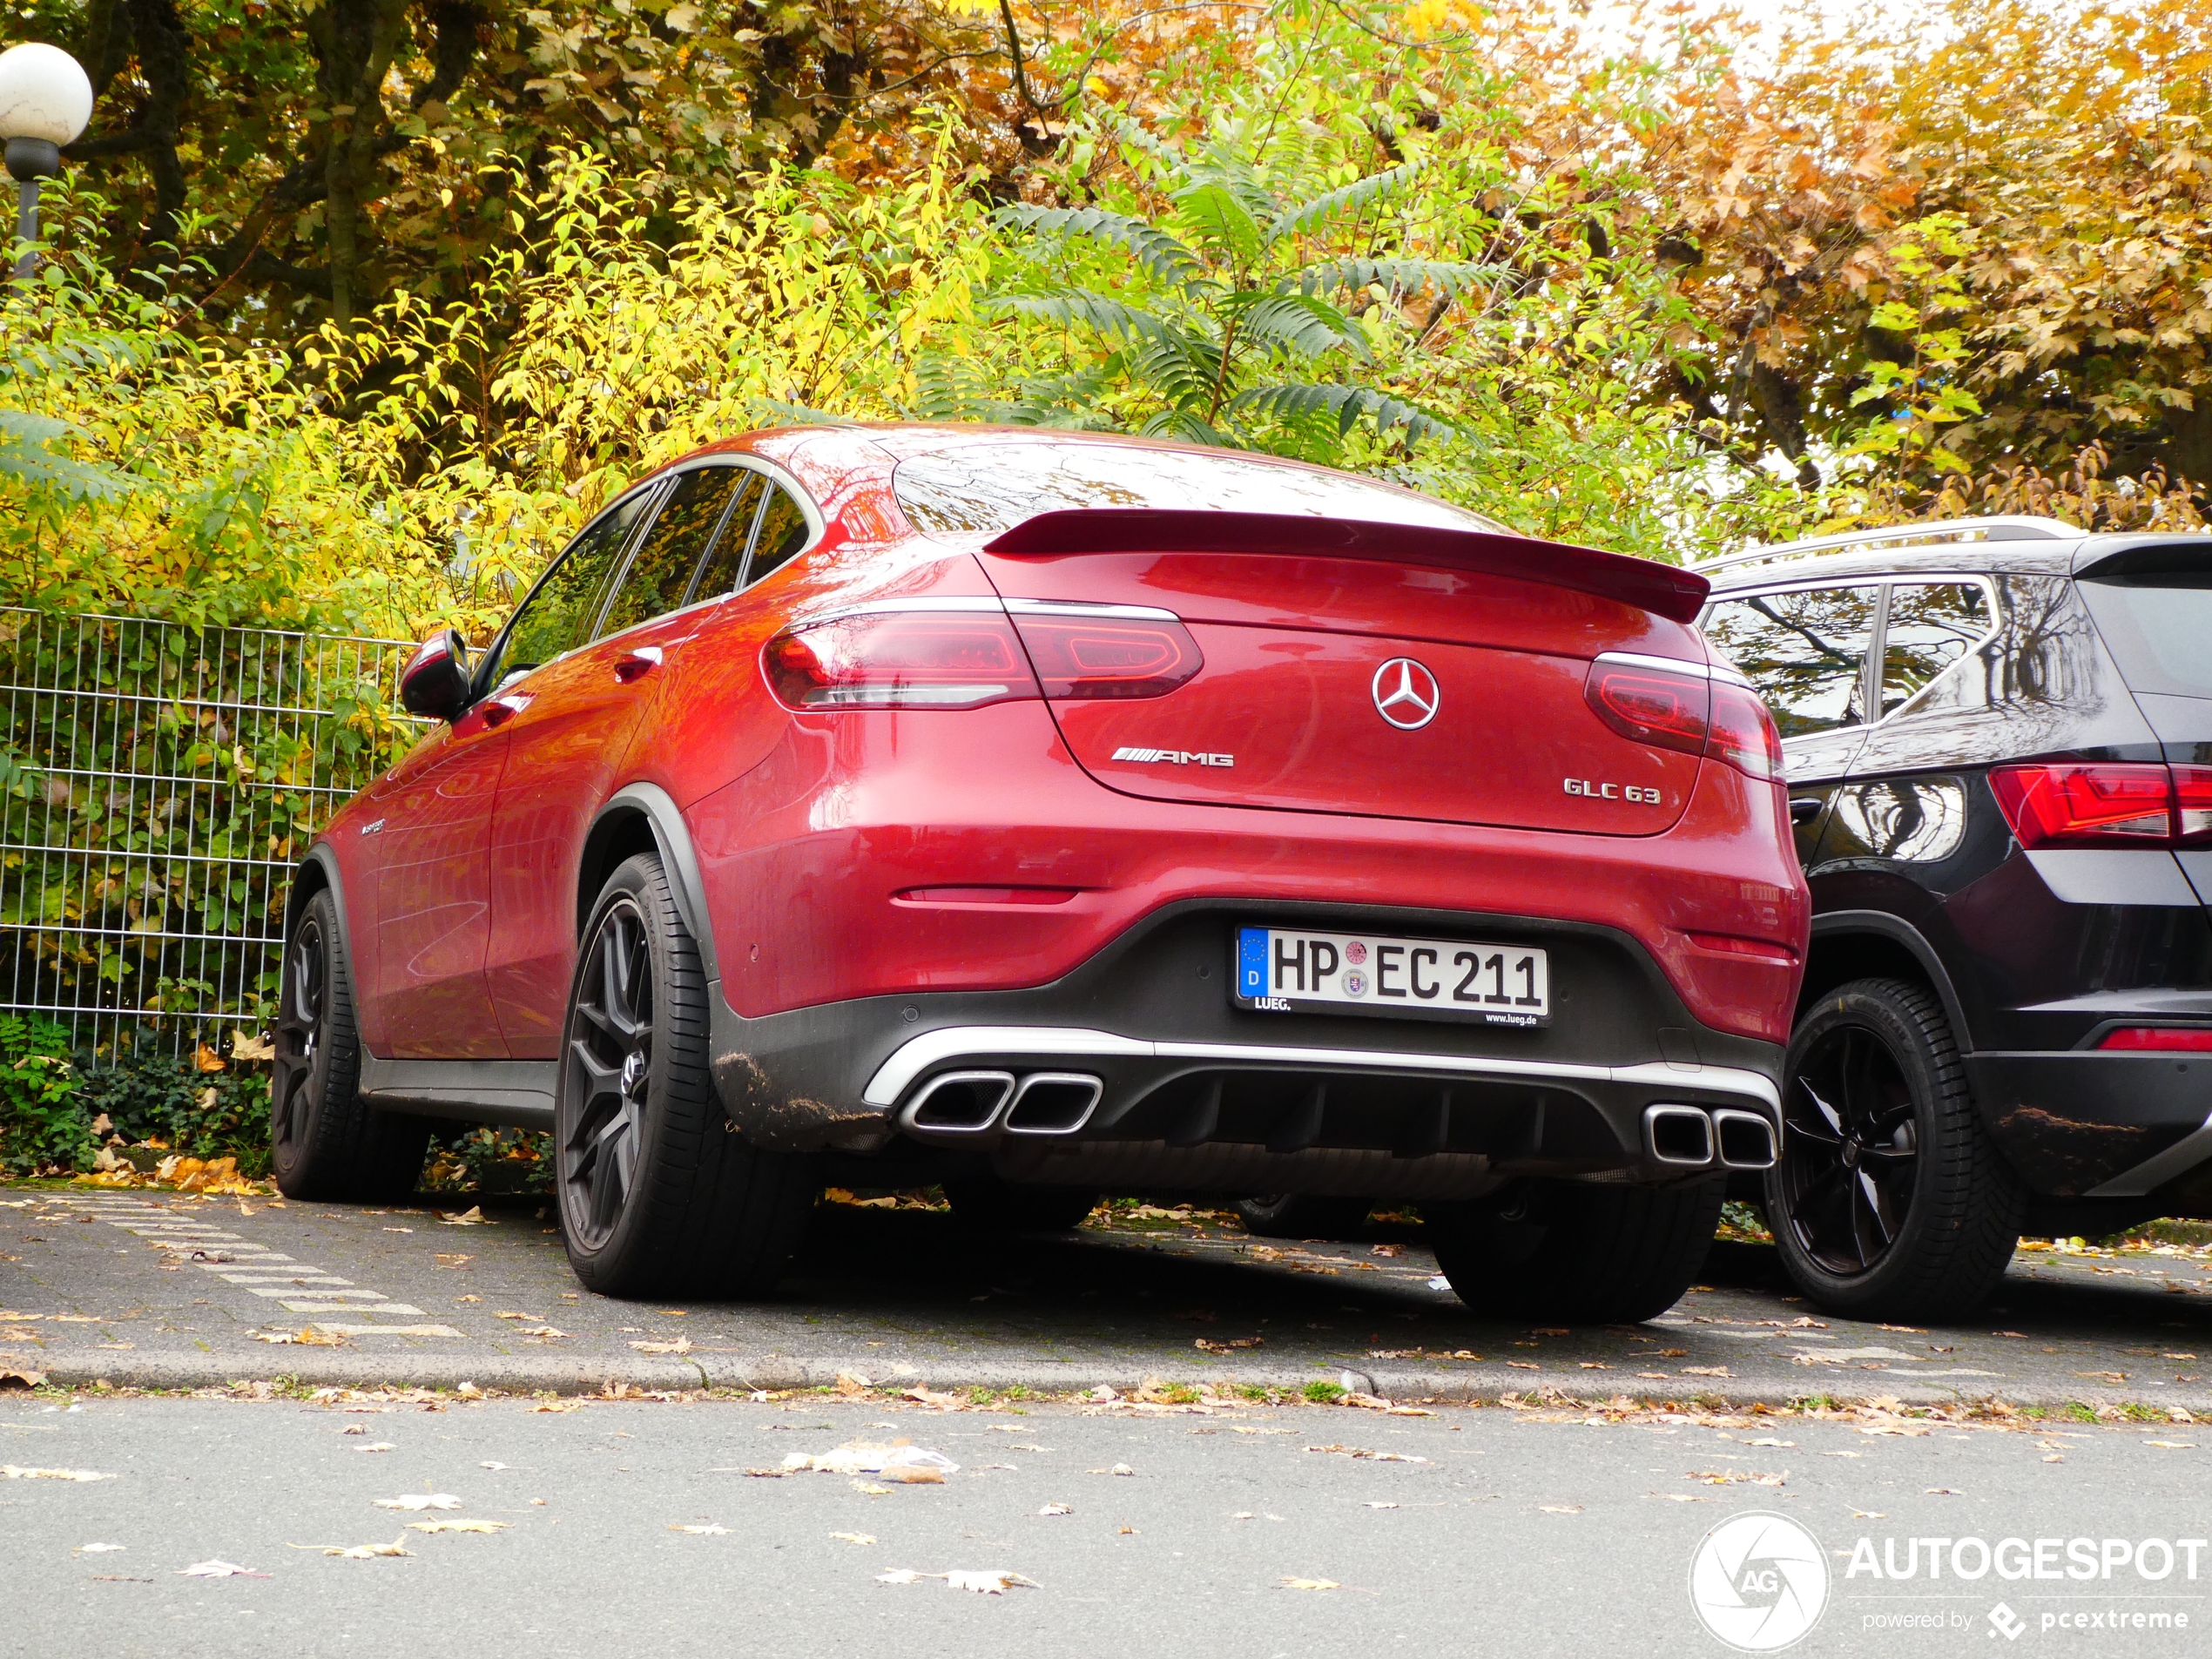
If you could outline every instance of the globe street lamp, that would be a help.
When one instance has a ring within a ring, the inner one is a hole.
[[[13,274],[26,282],[32,273],[37,227],[38,181],[61,172],[60,147],[74,141],[89,121],[93,102],[92,88],[82,67],[68,53],[47,44],[21,44],[0,53],[0,140],[3,140],[6,172],[17,182],[19,206],[18,236],[24,246]]]

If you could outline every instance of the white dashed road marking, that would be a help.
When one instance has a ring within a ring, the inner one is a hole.
[[[253,1296],[277,1300],[289,1312],[304,1313],[386,1314],[421,1318],[425,1311],[410,1304],[391,1301],[380,1291],[353,1287],[353,1282],[242,1238],[208,1222],[163,1216],[158,1206],[144,1201],[111,1199],[89,1202],[71,1197],[63,1199],[131,1234],[197,1256],[195,1265]],[[339,1337],[383,1334],[460,1339],[463,1333],[447,1325],[385,1325],[317,1321],[317,1329]],[[275,1271],[266,1271],[276,1263],[288,1264]]]

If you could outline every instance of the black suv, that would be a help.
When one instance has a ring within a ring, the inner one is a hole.
[[[2087,535],[2053,519],[1984,517],[1804,541],[1702,566],[1715,585],[1702,624],[1713,646],[1758,685],[1784,733],[1791,813],[1816,907],[1809,961],[1785,1080],[1784,1155],[1761,1195],[1784,1264],[1801,1290],[1831,1309],[1865,1315],[1935,1318],[1969,1308],[2000,1279],[2020,1235],[2106,1234],[2153,1216],[2212,1217],[2212,535]]]

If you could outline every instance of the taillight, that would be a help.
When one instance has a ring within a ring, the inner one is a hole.
[[[1707,741],[1710,683],[1704,679],[1614,667],[1601,661],[1595,664],[1585,685],[1585,701],[1608,727],[1631,740],[1696,755],[1703,753]]]
[[[2159,1052],[2212,1053],[2212,1028],[2128,1027],[2116,1028],[2107,1033],[2097,1044],[2101,1050]]]
[[[2176,839],[2175,778],[2164,764],[2057,763],[1993,768],[1989,776],[1991,787],[2002,814],[2024,848],[2114,846],[2165,846]]]
[[[1758,781],[1775,781],[1782,776],[1783,759],[1779,733],[1764,705],[1749,686],[1731,679],[1708,679],[1699,665],[1685,664],[1680,671],[1670,671],[1662,659],[1601,656],[1593,662],[1583,687],[1586,703],[1608,727],[1632,741],[1725,761]]]
[[[763,670],[778,698],[794,710],[888,707],[963,709],[1009,700],[1038,698],[1038,687],[1012,625],[1002,614],[919,611],[854,615],[786,630],[763,648]]]
[[[1713,682],[1708,754],[1728,762],[1751,778],[1763,781],[1779,781],[1784,772],[1784,753],[1778,731],[1764,702],[1748,687],[1724,680]]]
[[[2182,845],[2212,845],[2212,766],[2175,765],[2171,768],[2176,790],[2177,839]]]
[[[1070,613],[1042,614],[1017,612],[1014,621],[1047,699],[1143,699],[1164,695],[1189,681],[1204,665],[1197,644],[1179,621],[1165,618],[1087,617]]]

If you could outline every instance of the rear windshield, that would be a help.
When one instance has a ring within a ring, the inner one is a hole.
[[[2080,588],[2129,689],[2137,692],[2212,698],[2212,573],[2175,573],[2093,578],[2080,581]]]
[[[974,444],[907,459],[894,472],[894,487],[901,509],[915,528],[927,533],[1001,532],[1042,513],[1067,509],[1112,508],[1231,511],[1323,516],[1453,529],[1507,533],[1492,521],[1424,496],[1347,475],[1222,455],[1096,444],[1062,444],[1042,442]]]

